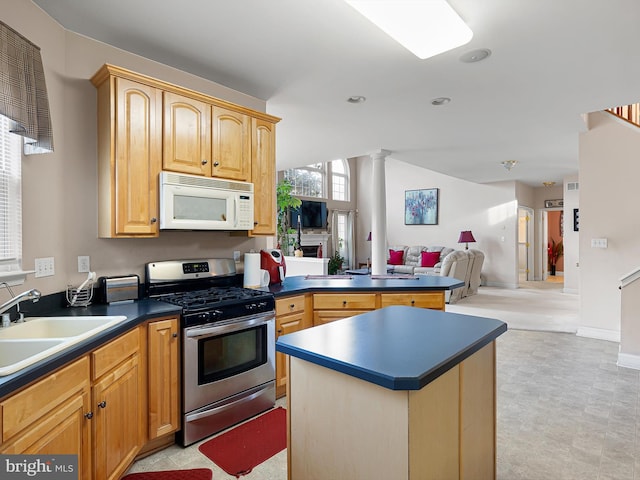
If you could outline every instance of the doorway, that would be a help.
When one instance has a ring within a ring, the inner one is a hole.
[[[518,272],[519,283],[534,280],[534,275],[533,260],[534,258],[532,221],[534,213],[533,209],[523,206],[518,206]]]

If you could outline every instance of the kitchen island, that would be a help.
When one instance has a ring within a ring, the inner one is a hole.
[[[408,479],[495,479],[495,339],[507,330],[506,324],[497,320],[402,306],[391,306],[279,337],[276,350],[288,355],[288,478],[322,479],[333,478]]]

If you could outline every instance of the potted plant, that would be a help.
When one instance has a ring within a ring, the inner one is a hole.
[[[329,258],[328,265],[328,275],[335,275],[341,270],[344,259],[337,251]]]
[[[289,254],[290,240],[289,234],[296,233],[294,229],[290,228],[289,221],[289,213],[291,208],[297,208],[301,205],[301,200],[293,196],[291,192],[293,187],[288,179],[284,179],[277,184],[276,190],[277,212],[277,237],[278,247],[282,250],[285,255]]]
[[[556,267],[558,259],[563,256],[563,242],[559,241],[557,244],[553,238],[550,244],[548,244],[548,259],[549,265],[550,275],[555,276],[556,272]]]

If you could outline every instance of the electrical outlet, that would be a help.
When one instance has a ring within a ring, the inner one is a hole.
[[[44,258],[35,258],[35,278],[42,277],[53,276],[55,273],[54,261],[54,257],[48,257]]]
[[[90,272],[90,256],[78,256],[77,260],[78,262],[78,272],[81,273],[86,273]]]

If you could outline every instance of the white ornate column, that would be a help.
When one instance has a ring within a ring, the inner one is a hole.
[[[385,166],[385,159],[392,152],[385,150],[381,150],[370,155],[372,162],[372,216],[371,239],[372,260],[371,271],[372,275],[382,275],[386,274],[386,263],[387,259],[386,250],[387,246],[386,231],[386,211]]]

